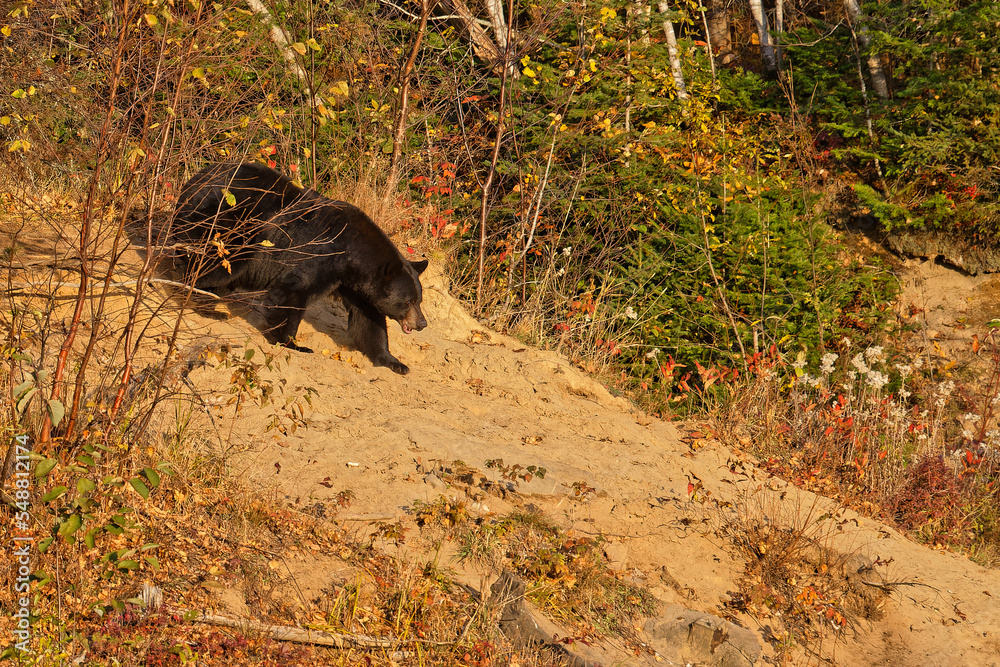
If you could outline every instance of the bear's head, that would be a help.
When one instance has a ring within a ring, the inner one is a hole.
[[[414,262],[404,260],[401,264],[391,268],[386,267],[387,274],[378,298],[374,304],[382,314],[397,321],[405,334],[421,330],[428,325],[420,307],[422,300],[422,287],[418,276],[427,268],[427,259]]]

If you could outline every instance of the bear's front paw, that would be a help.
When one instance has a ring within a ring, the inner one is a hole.
[[[402,363],[398,361],[394,363],[388,364],[388,367],[397,374],[404,375],[408,374],[410,370],[409,367]]]
[[[290,341],[283,344],[283,346],[289,349],[300,352],[305,353],[312,353],[314,352],[311,348],[300,346],[293,342],[294,341]]]
[[[388,367],[394,372],[401,375],[405,375],[409,373],[409,367],[404,364],[390,354],[386,354],[372,361],[376,367]]]

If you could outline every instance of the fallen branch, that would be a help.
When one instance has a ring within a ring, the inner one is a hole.
[[[383,638],[374,638],[363,635],[332,633],[321,631],[304,629],[287,626],[266,624],[243,618],[236,619],[212,614],[202,613],[194,621],[216,626],[250,630],[261,633],[277,641],[303,643],[340,648],[362,647],[367,648],[394,648],[405,642],[401,640]]]
[[[297,643],[304,643],[341,649],[350,648],[396,648],[403,645],[416,643],[443,646],[455,643],[415,639],[404,640],[391,638],[375,638],[358,634],[333,633],[324,631],[305,629],[288,626],[267,624],[244,618],[237,619],[211,614],[201,613],[194,621],[211,625],[259,632],[274,640]]]

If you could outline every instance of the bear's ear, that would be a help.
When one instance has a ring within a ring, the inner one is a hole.
[[[422,273],[428,266],[428,259],[424,259],[419,261],[411,261],[411,264],[416,271],[418,275]]]

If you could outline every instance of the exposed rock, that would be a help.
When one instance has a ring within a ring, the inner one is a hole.
[[[714,667],[748,667],[755,664],[763,651],[754,633],[715,616],[688,610],[678,606],[673,606],[666,609],[661,618],[648,620],[644,629],[650,637],[650,642],[659,654],[668,660],[687,664],[710,665]]]
[[[1000,272],[1000,249],[991,243],[976,242],[933,231],[900,229],[887,233],[885,239],[886,245],[895,252],[909,256],[931,258],[941,257],[943,261],[972,275]]]

